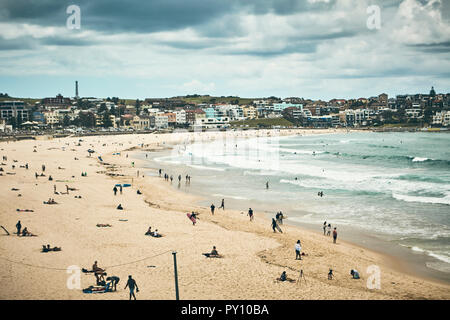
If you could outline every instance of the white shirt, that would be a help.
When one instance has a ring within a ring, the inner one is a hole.
[[[301,245],[297,243],[296,245],[295,243],[295,250],[297,251],[301,251]]]

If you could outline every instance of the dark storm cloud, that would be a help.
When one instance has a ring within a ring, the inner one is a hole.
[[[306,0],[154,0],[150,1],[132,0],[88,0],[71,1],[59,0],[1,0],[0,5],[0,19],[5,22],[15,22],[30,23],[45,26],[64,26],[67,18],[66,8],[71,4],[77,4],[81,9],[82,26],[92,30],[115,33],[121,31],[143,33],[182,29],[188,27],[196,27],[226,15],[231,15],[243,12],[258,14],[272,13],[282,15],[300,12],[331,9],[334,4],[335,0],[330,1],[330,3],[310,3]]]
[[[22,50],[31,49],[35,47],[35,41],[32,40],[27,37],[20,37],[12,39],[6,39],[0,36],[0,51],[5,50]]]
[[[409,47],[415,48],[423,52],[432,53],[450,53],[450,41],[446,41],[446,42],[435,43],[425,44],[419,44],[409,45]]]

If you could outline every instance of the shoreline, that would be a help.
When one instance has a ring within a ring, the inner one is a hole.
[[[448,273],[430,268],[425,265],[427,255],[410,252],[409,248],[403,247],[396,243],[390,244],[388,240],[380,238],[376,235],[346,226],[340,226],[341,234],[344,233],[346,238],[345,242],[349,244],[384,256],[386,260],[396,271],[405,273],[411,276],[416,277],[439,284],[449,285],[450,281]],[[205,203],[210,200],[208,200],[206,195],[194,188],[194,192],[188,192],[185,188],[177,190],[176,186],[171,186],[172,192],[181,192],[187,195],[199,198],[195,204],[207,211],[209,206]],[[318,235],[322,235],[320,230],[321,226],[311,224],[313,223],[293,221],[288,218],[284,223],[298,228],[302,231],[313,232]],[[242,206],[238,207],[238,204],[242,204],[245,200],[233,199],[227,199],[227,207],[229,207],[234,211],[242,211]],[[159,163],[155,161],[154,157],[143,162],[148,165],[149,160],[155,169]],[[264,215],[269,225],[271,215],[267,211]],[[156,155],[156,157],[165,156],[164,151],[168,151],[168,149],[160,150],[161,155]],[[253,202],[248,202],[244,206],[256,207]],[[135,157],[135,160],[144,161],[141,157]],[[174,165],[177,167],[186,167],[184,164]],[[217,198],[217,196],[209,195],[209,199]]]
[[[269,233],[263,213],[256,211],[254,223],[250,224],[245,216],[231,210],[212,216],[206,210],[195,205],[196,197],[175,192],[161,178],[145,177],[136,178],[136,170],[147,170],[136,161],[134,168],[124,154],[139,150],[140,141],[149,149],[157,150],[170,144],[186,140],[190,136],[136,135],[131,142],[129,137],[85,137],[80,148],[76,147],[77,138],[1,143],[2,153],[8,152],[8,173],[13,158],[18,160],[17,166],[27,161],[32,169],[28,171],[17,168],[14,175],[1,176],[0,197],[6,206],[0,211],[1,224],[11,230],[19,217],[38,237],[27,238],[6,236],[0,237],[0,252],[10,260],[40,266],[67,266],[75,264],[86,267],[97,259],[100,266],[114,266],[106,268],[125,280],[127,274],[134,274],[141,289],[137,299],[173,299],[172,255],[153,256],[162,252],[176,249],[179,253],[179,274],[181,299],[449,299],[449,286],[398,273],[387,266],[380,255],[348,244],[343,241],[334,246],[312,233],[286,224],[283,235]],[[63,271],[47,271],[18,265],[1,259],[0,266],[4,272],[0,275],[1,299],[126,299],[127,293],[123,291],[101,295],[85,295],[79,290],[66,290],[67,274]],[[41,203],[52,194],[54,183],[62,191],[66,182],[75,187],[83,194],[82,200],[66,195],[54,196],[59,203],[55,206],[46,206]],[[366,289],[366,267],[375,263],[382,269],[381,290]],[[287,283],[277,283],[274,279],[285,269],[290,277],[296,277],[300,267],[308,278],[308,284],[301,287]],[[293,258],[293,245],[296,238],[301,238],[307,257],[300,263]],[[46,163],[49,173],[54,175],[55,182],[34,178],[34,172],[42,163]],[[226,258],[215,260],[206,259],[200,254],[210,250],[213,243]],[[43,254],[38,251],[44,242],[64,248],[60,253]],[[149,225],[157,227],[165,237],[158,239],[150,239],[143,235]],[[133,187],[124,189],[124,194],[114,197],[111,190],[114,183],[130,183]],[[193,210],[202,211],[197,225],[193,227],[184,214]],[[348,270],[357,265],[363,279],[357,281],[349,278]],[[326,272],[331,265],[337,272],[334,281],[326,280]],[[96,229],[95,223],[112,223],[111,229]],[[16,213],[15,207],[34,209],[35,213]],[[85,151],[92,146],[98,153],[90,158]],[[10,190],[17,186],[23,194],[20,199]],[[82,286],[86,287],[93,280],[83,275]],[[125,210],[118,213],[115,207],[120,200]],[[82,171],[88,171],[88,177],[79,177]],[[58,171],[57,166],[64,166],[66,171]],[[33,145],[37,145],[38,153],[33,153]],[[97,154],[102,156],[103,163],[96,159]],[[136,195],[136,189],[142,190],[143,195]],[[149,260],[136,262],[147,255]],[[148,264],[157,266],[149,269]],[[121,217],[127,219],[119,223]],[[118,152],[122,155],[111,155]]]

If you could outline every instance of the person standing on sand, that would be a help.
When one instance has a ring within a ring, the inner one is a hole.
[[[333,231],[333,243],[336,243],[337,237],[337,233],[336,226]]]
[[[115,185],[113,189],[114,195],[116,195],[118,190],[116,186]]]
[[[326,227],[327,225],[326,220],[323,225],[323,234],[326,235]]]
[[[214,212],[215,208],[214,204],[211,204],[211,208],[210,206],[212,215],[214,215]]]
[[[120,194],[122,194],[123,188],[121,184],[120,187]]]
[[[298,240],[295,246],[296,258],[294,259],[298,260],[302,260],[301,257],[301,244],[300,240]]]
[[[129,300],[131,300],[132,296],[136,301],[136,297],[134,293],[134,289],[136,288],[136,292],[139,292],[139,289],[136,282],[132,277],[130,274],[125,288],[126,289],[128,287],[130,291]]]
[[[269,182],[267,180],[266,185],[266,189],[269,189]]]
[[[254,220],[253,219],[253,211],[250,207],[248,211],[248,216],[250,217],[250,221]]]
[[[17,231],[17,235],[20,236],[21,227],[22,227],[20,220],[19,220],[16,225]]]
[[[219,209],[222,208],[224,210],[225,209],[224,206],[224,199],[222,199],[221,204],[221,206],[220,205]]]
[[[161,177],[162,171],[162,169],[159,169],[159,177]]]
[[[330,236],[331,234],[331,224],[328,224],[327,229],[327,236]]]

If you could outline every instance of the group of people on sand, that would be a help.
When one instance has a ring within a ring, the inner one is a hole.
[[[60,251],[63,249],[60,247],[55,247],[51,248],[49,244],[45,245],[42,245],[42,252],[58,251]]]
[[[323,224],[323,234],[327,236],[331,236],[331,231],[332,227],[330,223],[327,224],[326,220]],[[337,229],[335,226],[332,233],[333,239],[333,243],[336,243],[337,237]]]
[[[155,231],[152,231],[151,229],[152,227],[150,226],[145,234],[146,235],[148,235],[154,237],[162,237],[162,234],[159,233],[157,228],[156,230],[155,228]]]
[[[22,229],[21,221],[19,220],[16,225],[17,232],[17,236],[35,236],[35,235],[28,231],[27,227],[25,227]]]
[[[99,267],[97,261],[95,261],[92,267],[92,270],[90,271],[83,269],[83,272],[93,272],[95,276],[96,280],[96,285],[102,289],[106,292],[117,291],[117,285],[121,279],[116,276],[109,276],[105,278],[107,275],[106,270]],[[129,275],[126,285],[124,289],[129,289],[129,299],[133,299],[136,300],[135,291],[139,293],[139,289],[135,279],[132,278],[132,275]],[[100,288],[95,288],[93,285],[88,288],[83,290],[84,293],[90,293],[95,292],[94,290]]]
[[[216,208],[214,204],[211,204],[210,208],[211,210],[211,214],[214,215],[215,209]],[[221,209],[225,210],[224,199],[222,199],[221,202],[221,206],[218,208]]]
[[[173,175],[170,175],[166,173],[164,173],[164,177],[163,175],[165,181],[169,181],[172,183],[174,178]],[[191,176],[187,174],[185,177],[185,184],[188,185],[190,184],[191,180]],[[182,184],[181,183],[182,177],[180,173],[178,176],[178,185]],[[160,178],[162,174],[162,169],[158,169],[159,175]]]
[[[44,201],[44,204],[57,204],[57,202],[52,198],[50,198],[46,201]]]
[[[116,185],[113,187],[114,196],[115,195],[117,195],[117,193],[120,189],[120,194],[122,194],[123,190],[123,189],[122,185],[119,185],[119,190]]]

